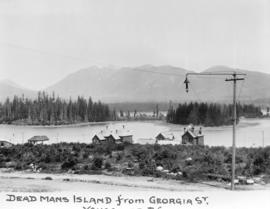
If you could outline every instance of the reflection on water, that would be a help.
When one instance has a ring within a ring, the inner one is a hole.
[[[149,122],[126,122],[104,123],[96,125],[73,126],[55,127],[38,127],[24,126],[4,125],[0,125],[0,140],[8,140],[14,143],[24,143],[30,138],[35,135],[47,135],[50,139],[49,143],[66,142],[80,142],[91,143],[91,139],[94,134],[109,126],[109,129],[120,129],[124,124],[127,129],[132,130],[134,142],[139,143],[155,143],[155,137],[159,132],[172,131],[176,137],[175,143],[181,143],[181,136],[184,126],[180,125],[167,124],[167,123],[159,121],[151,121]],[[243,119],[237,127],[237,137],[236,142],[237,146],[251,147],[252,146],[265,146],[270,145],[270,119]],[[231,146],[232,142],[232,128],[229,126],[225,127],[207,127],[202,129],[205,136],[205,144],[211,146]]]

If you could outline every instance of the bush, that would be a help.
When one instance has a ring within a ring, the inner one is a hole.
[[[76,164],[77,163],[73,160],[69,160],[65,162],[61,165],[61,167],[64,171],[65,170],[73,168]]]
[[[91,168],[93,170],[98,170],[102,168],[103,163],[103,159],[100,157],[95,157],[93,160]]]
[[[53,180],[52,177],[45,177],[44,180]]]
[[[105,165],[105,169],[110,170],[111,168],[112,167],[110,162],[106,162]]]

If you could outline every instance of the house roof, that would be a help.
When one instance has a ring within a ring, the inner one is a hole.
[[[106,138],[110,137],[110,136],[116,140],[120,140],[120,137],[131,136],[132,136],[132,135],[131,131],[124,128],[124,127],[123,125],[123,129],[117,130],[119,129],[115,130],[109,130],[108,128],[105,130],[100,131],[99,133],[94,135],[93,138],[96,136],[99,140],[106,140]]]
[[[117,133],[120,137],[131,136],[133,135],[130,130],[126,130],[125,129],[121,130],[117,130]]]
[[[110,136],[111,136],[116,140],[120,140],[119,134],[118,136],[116,133],[111,133]]]
[[[103,130],[99,133],[105,137],[109,137],[111,135],[112,131],[107,129],[105,130]]]
[[[13,145],[14,144],[10,142],[5,140],[0,140],[0,143],[5,143]]]
[[[175,137],[173,133],[169,132],[162,132],[164,133],[159,133],[156,137],[156,138],[161,135],[162,136],[164,137],[162,138],[173,140]]]
[[[47,141],[50,139],[46,136],[34,136],[29,139],[27,140],[30,142],[46,141]]]
[[[191,137],[195,138],[199,136],[203,136],[204,135],[197,133],[199,132],[194,132],[190,130],[187,130],[182,136],[186,135],[188,133]]]
[[[93,138],[96,137],[100,140],[103,141],[101,140],[106,140],[104,136],[104,134],[103,136],[100,132],[99,134],[95,134],[93,137]]]

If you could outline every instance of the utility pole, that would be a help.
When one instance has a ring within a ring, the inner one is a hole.
[[[231,183],[231,190],[234,190],[235,174],[235,165],[236,147],[236,127],[237,121],[236,104],[236,85],[237,81],[242,80],[244,80],[244,78],[237,78],[237,77],[236,73],[233,73],[233,78],[227,79],[224,81],[233,81],[233,134],[232,151],[232,166]]]
[[[264,149],[264,131],[262,131],[262,146]]]
[[[189,74],[190,75],[205,76],[211,76],[215,75],[216,76],[231,76],[233,77],[225,80],[226,81],[233,81],[233,130],[232,149],[232,156],[231,175],[231,190],[233,190],[235,189],[234,185],[235,179],[235,165],[236,147],[236,126],[237,122],[236,105],[236,90],[237,84],[236,86],[237,81],[242,80],[244,80],[244,78],[239,78],[236,76],[244,76],[247,74],[241,73],[232,72],[228,72],[226,73],[188,73],[186,74],[186,78],[184,82],[186,85],[186,92],[188,92],[188,86],[190,82],[188,79]]]

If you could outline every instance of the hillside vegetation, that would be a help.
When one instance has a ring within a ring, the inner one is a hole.
[[[19,97],[15,96],[11,101],[8,97],[5,102],[0,104],[0,123],[14,123],[18,124],[39,125],[52,125],[67,124],[83,122],[96,122],[110,120],[112,116],[108,106],[100,102],[93,102],[91,98],[87,100],[84,98],[79,96],[76,101],[71,99],[67,101],[59,97],[55,97],[54,94],[50,96],[44,92],[39,92],[36,99],[26,99],[23,97]]]
[[[177,124],[189,124],[191,123],[195,125],[214,126],[229,125],[233,123],[232,119],[233,107],[232,105],[212,103],[198,103],[189,103],[179,104],[177,108],[174,109],[173,107],[170,108],[167,115],[167,122]],[[237,119],[242,116],[244,117],[253,118],[258,117],[262,117],[262,113],[260,108],[253,105],[241,104],[237,104]]]
[[[226,176],[230,176],[231,164],[231,150],[227,148],[223,147],[193,146],[175,145],[162,145],[118,144],[120,145],[112,144],[98,145],[78,143],[61,143],[49,145],[37,145],[35,146],[30,144],[16,145],[10,148],[0,148],[0,167],[6,167],[13,168],[17,170],[33,169],[34,164],[34,171],[50,172],[55,173],[69,172],[81,174],[106,173],[119,175],[120,174],[143,176],[164,177],[169,178],[184,179],[192,181],[207,179],[206,174],[218,174]],[[243,175],[251,177],[262,174],[270,176],[270,146],[263,148],[238,148],[236,158],[236,175]],[[162,172],[159,168],[162,168]]]

